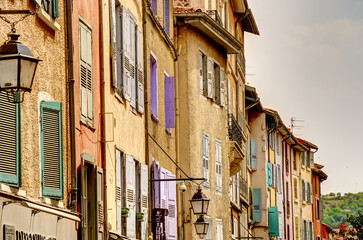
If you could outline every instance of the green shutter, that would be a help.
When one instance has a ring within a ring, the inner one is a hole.
[[[8,96],[6,92],[1,92],[0,95],[0,182],[7,183],[13,186],[21,186],[21,161],[20,134],[21,130],[20,117],[20,104],[16,104],[8,102]]]
[[[253,188],[253,218],[255,222],[261,222],[262,218],[261,207],[261,188]]]
[[[59,17],[59,13],[58,0],[51,0],[53,1],[52,4],[52,8],[53,8],[52,10],[53,16],[51,17],[55,18]]]
[[[277,206],[273,206],[275,207],[270,207],[268,212],[269,230],[269,236],[272,237],[279,237],[279,223],[278,210]]]
[[[270,188],[271,186],[271,176],[272,178],[271,173],[271,163],[267,162],[267,187]]]
[[[62,107],[61,103],[57,102],[42,102],[40,106],[41,122],[41,148],[42,182],[42,192],[43,196],[54,198],[63,198],[63,167],[62,144]]]
[[[253,139],[251,139],[251,166],[252,170],[257,170],[257,140]]]

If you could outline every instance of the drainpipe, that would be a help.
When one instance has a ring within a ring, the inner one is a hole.
[[[102,153],[101,157],[102,161],[103,174],[104,200],[103,202],[104,206],[104,223],[103,221],[104,227],[104,239],[106,239],[109,234],[108,229],[108,217],[107,219],[108,214],[106,214],[107,210],[107,191],[106,172],[107,168],[106,163],[106,147],[105,134],[106,130],[105,129],[106,125],[105,120],[105,91],[104,68],[104,55],[103,51],[104,47],[103,32],[104,31],[103,24],[104,23],[103,16],[103,0],[99,1],[100,20],[101,24],[99,29],[100,35],[100,47],[101,45],[100,54],[100,73],[101,95],[101,143]]]
[[[71,196],[70,198],[71,202],[70,206],[73,211],[77,211],[77,191],[78,193],[77,184],[77,177],[76,154],[76,134],[75,129],[76,131],[75,122],[75,102],[74,95],[75,97],[74,86],[75,81],[74,78],[73,51],[72,16],[72,0],[66,0],[66,11],[67,33],[67,49],[68,47],[67,55],[68,81],[69,87],[68,91],[69,99],[69,111],[70,131],[71,153]]]

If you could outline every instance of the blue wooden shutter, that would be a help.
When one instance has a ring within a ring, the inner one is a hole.
[[[257,170],[257,140],[253,139],[251,139],[251,166],[252,170]]]
[[[59,17],[59,11],[58,0],[52,0],[52,10],[53,16],[51,17],[55,18]]]
[[[20,120],[20,104],[9,103],[7,93],[3,92],[0,92],[0,181],[13,185],[17,186],[21,185],[21,175],[20,173],[21,169],[20,165],[21,161],[20,136],[21,129]]]
[[[151,54],[150,59],[150,88],[151,112],[152,116],[156,119],[158,118],[158,96],[157,77],[157,61]]]
[[[157,0],[151,0],[151,8],[154,13],[157,14]]]
[[[165,100],[164,98],[165,110],[165,127],[170,130],[170,129],[175,127],[175,116],[174,93],[174,77],[169,77],[165,76],[164,85],[164,92]]]
[[[267,169],[266,167],[267,171],[267,187],[268,187],[270,188],[272,183],[271,168],[271,163],[267,162],[266,165],[267,163]]]
[[[261,222],[262,218],[261,205],[261,188],[253,188],[253,218],[255,222]]]
[[[62,144],[62,107],[61,103],[57,102],[43,102],[40,104],[41,124],[41,145],[42,179],[42,192],[43,196],[55,198],[63,198],[63,167]]]
[[[278,210],[277,206],[273,206],[275,207],[270,207],[268,211],[268,215],[269,229],[269,236],[272,237],[279,237],[279,223]]]

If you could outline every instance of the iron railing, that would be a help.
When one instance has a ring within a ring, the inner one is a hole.
[[[237,55],[237,63],[240,67],[242,71],[243,75],[244,78],[245,76],[245,59],[244,54],[242,50],[240,50]]]
[[[222,28],[223,26],[223,24],[221,19],[217,11],[218,10],[207,10],[206,12],[209,17],[210,17],[218,23],[216,24],[219,24]]]
[[[238,123],[233,114],[228,114],[228,118],[229,122],[228,127],[228,131],[230,140],[234,141],[239,145],[242,150],[242,130]]]
[[[246,121],[244,115],[240,109],[238,107],[237,112],[237,118],[239,126],[240,126],[245,137],[247,137],[247,132]]]

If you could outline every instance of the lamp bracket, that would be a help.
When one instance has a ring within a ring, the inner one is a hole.
[[[0,9],[0,20],[1,19],[7,23],[11,25],[12,32],[16,32],[15,25],[18,23],[23,20],[30,15],[34,15],[35,13],[34,11],[26,10],[4,10]],[[15,21],[11,21],[7,18],[1,15],[15,15],[22,14],[26,14],[20,18],[19,19]]]

